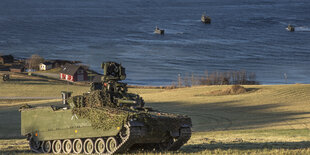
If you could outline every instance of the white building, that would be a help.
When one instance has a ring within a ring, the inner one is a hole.
[[[48,62],[44,62],[46,63],[41,63],[39,67],[40,67],[40,70],[47,70],[52,69],[52,63]]]

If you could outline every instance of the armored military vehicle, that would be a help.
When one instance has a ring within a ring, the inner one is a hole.
[[[211,22],[211,18],[204,13],[201,17],[201,22],[206,24],[210,24]]]
[[[82,153],[89,154],[94,153],[103,154],[124,153],[129,151],[144,150],[153,151],[160,150],[158,151],[177,150],[191,138],[191,119],[187,116],[183,115],[160,112],[144,106],[144,100],[139,95],[127,92],[127,84],[119,81],[126,79],[125,69],[120,64],[113,62],[107,62],[102,64],[102,68],[105,69],[100,81],[92,83],[90,91],[82,95],[72,96],[70,92],[63,92],[63,104],[37,107],[25,106],[21,107],[21,134],[26,136],[29,141],[30,148],[35,152],[51,153]]]

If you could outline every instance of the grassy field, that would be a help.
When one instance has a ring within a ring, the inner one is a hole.
[[[302,84],[296,84],[294,85],[265,85],[243,86],[247,89],[246,93],[235,95],[218,95],[214,93],[228,88],[231,86],[203,86],[187,88],[173,89],[131,88],[130,91],[141,95],[147,103],[146,106],[150,106],[161,111],[185,114],[191,116],[193,123],[193,135],[189,142],[176,152],[163,152],[166,154],[266,154],[310,154],[310,95],[310,85]],[[30,153],[27,141],[20,136],[20,115],[18,111],[19,103],[29,102],[31,104],[56,104],[60,101],[50,100],[39,100],[7,101],[0,99],[0,153],[21,153],[26,154]],[[29,84],[27,80],[21,81],[15,81],[7,83],[0,83],[0,96],[26,96],[36,97],[40,96],[51,97],[59,96],[61,90],[66,89],[78,94],[88,90],[87,87],[68,85],[55,84],[38,79],[30,82],[43,84]]]
[[[89,87],[83,86],[72,85],[72,84],[62,81],[41,78],[39,77],[31,76],[20,74],[12,74],[11,72],[10,77],[10,81],[0,82],[0,98],[5,96],[6,97],[17,97],[15,96],[22,97],[60,97],[61,95],[60,96],[61,91],[70,91],[74,93],[75,94],[81,94],[89,90]]]

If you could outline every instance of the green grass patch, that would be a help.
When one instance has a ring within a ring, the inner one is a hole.
[[[61,69],[61,67],[56,67],[58,68],[55,68],[47,70],[40,70],[33,73],[60,73]]]

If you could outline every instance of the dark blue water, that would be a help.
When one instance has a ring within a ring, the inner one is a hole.
[[[264,84],[280,84],[285,83],[284,74],[288,75],[288,83],[310,83],[310,0],[304,0],[175,0],[78,0],[0,0],[0,53],[5,54],[12,54],[18,57],[28,57],[33,54],[37,54],[49,59],[61,59],[80,60],[96,71],[101,72],[100,66],[102,61],[114,61],[121,62],[127,69],[128,80],[129,84],[150,85],[167,85],[176,80],[178,74],[203,74],[205,70],[211,71],[245,70],[256,73],[258,81]],[[203,11],[212,17],[212,25],[205,25],[199,21]],[[162,36],[152,34],[155,26],[165,29],[166,34]],[[296,26],[296,32],[289,32],[285,29],[289,23]]]

